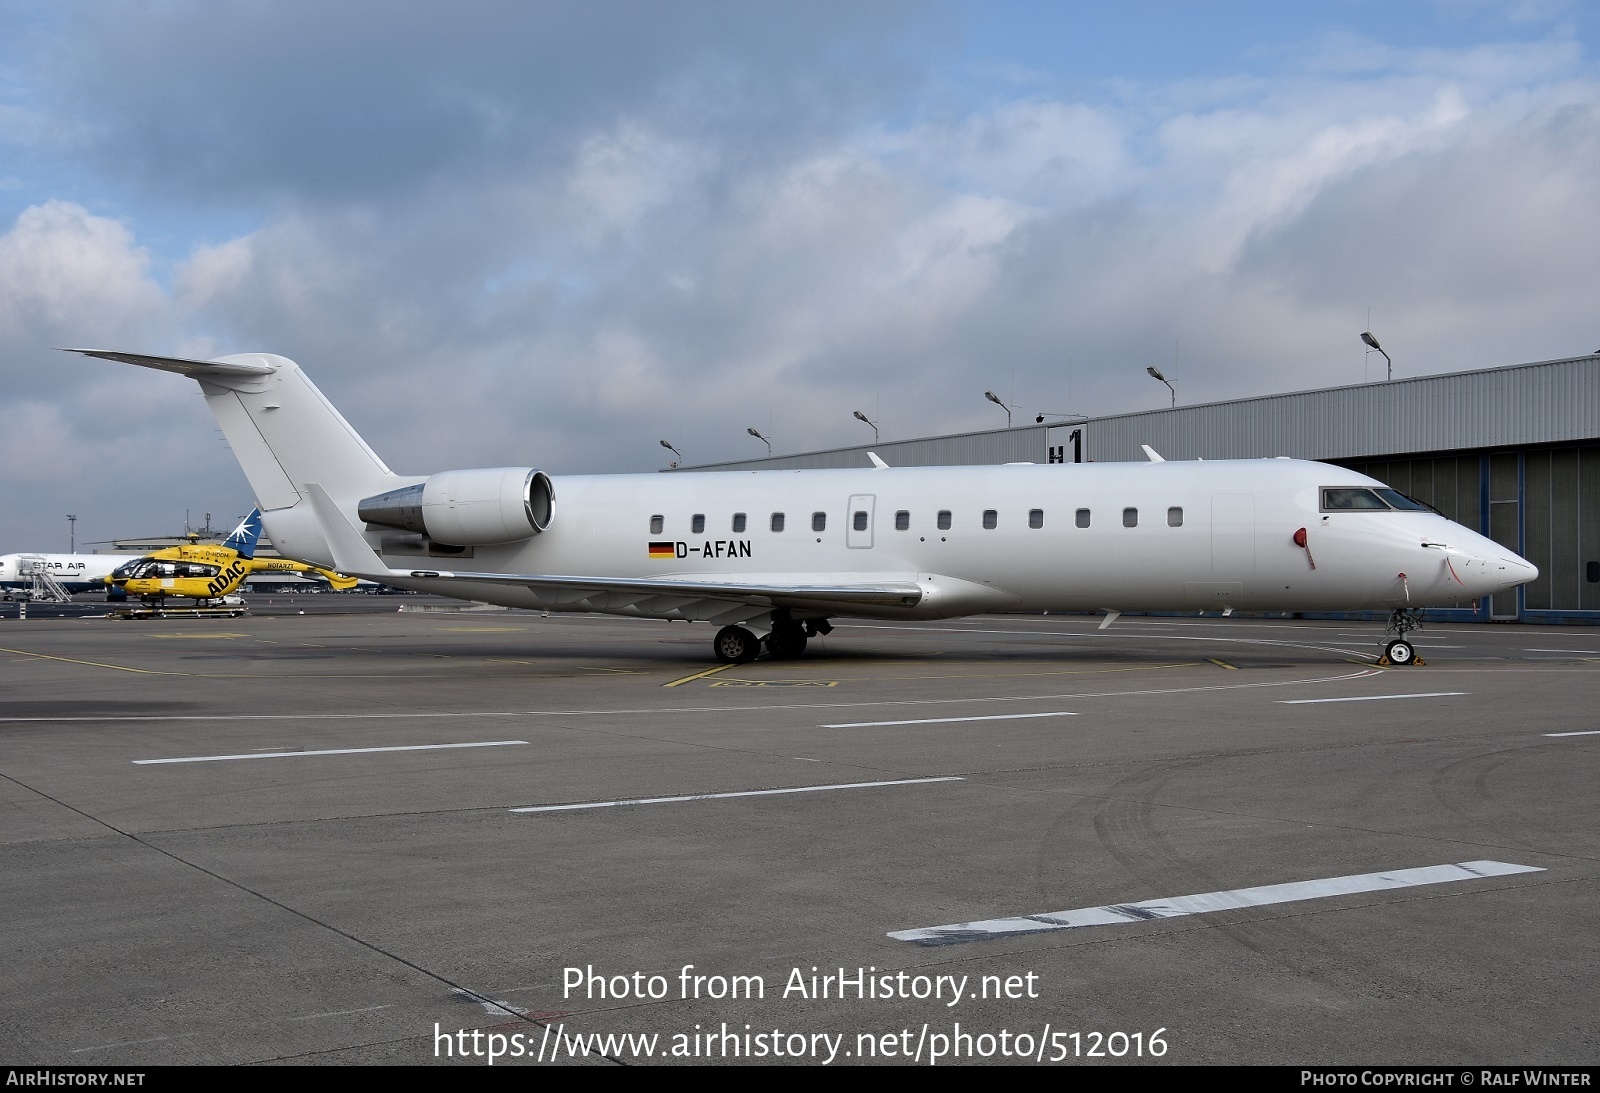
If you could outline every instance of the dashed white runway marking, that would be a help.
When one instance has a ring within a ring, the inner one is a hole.
[[[1075,712],[1060,711],[1053,712],[974,716],[939,718],[824,724],[819,727],[826,728],[849,728],[933,724],[959,722],[994,721],[1069,716],[1078,716]]]
[[[604,808],[665,803],[672,803],[813,792],[949,782],[965,780],[957,775],[928,778],[810,786],[652,798],[645,798],[516,808],[509,811],[517,813],[536,813]]]
[[[524,745],[529,742],[522,740],[457,743],[447,744],[316,750],[261,752],[257,753],[139,760],[132,761],[134,765],[153,765],[275,758],[422,751]]]
[[[1307,700],[1278,700],[1278,704],[1312,704],[1346,702],[1373,701],[1414,698],[1458,696],[1469,694],[1465,692],[1431,692],[1429,693],[1419,693],[1331,698]]]
[[[890,932],[887,937],[926,946],[938,946],[1099,925],[1121,924],[1353,894],[1543,871],[1543,868],[1492,861],[1473,861],[1460,863],[1206,893],[1130,903]]]
[[[1591,735],[1600,735],[1600,730],[1587,730],[1583,731],[1576,731],[1556,733],[1550,733],[1542,734],[1548,737],[1565,737]]]

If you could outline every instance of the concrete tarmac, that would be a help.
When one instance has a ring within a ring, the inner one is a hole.
[[[447,609],[424,597],[305,596],[233,619],[0,618],[0,896],[7,956],[0,974],[0,1055],[11,1064],[463,1064],[559,1062],[1222,1064],[1589,1064],[1599,1058],[1600,899],[1600,629],[1511,625],[1432,625],[1416,643],[1426,666],[1378,669],[1377,624],[1211,619],[999,616],[915,625],[842,623],[798,660],[717,666],[706,625]]]

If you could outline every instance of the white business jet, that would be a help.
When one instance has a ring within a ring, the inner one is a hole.
[[[905,468],[818,470],[552,476],[532,467],[497,467],[408,476],[393,473],[291,360],[266,353],[200,361],[95,350],[73,351],[195,378],[257,496],[266,532],[283,554],[392,586],[521,608],[708,622],[718,627],[712,649],[724,663],[797,656],[835,617],[928,620],[999,611],[1128,611],[1339,611],[1384,609],[1391,612],[1388,659],[1411,664],[1415,651],[1406,637],[1422,607],[1473,601],[1535,579],[1538,569],[1507,549],[1370,478],[1334,465],[1284,459],[1166,462],[1147,448],[1150,462]]]

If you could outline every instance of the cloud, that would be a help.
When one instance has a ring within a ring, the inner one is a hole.
[[[43,347],[84,342],[203,355],[259,349],[294,357],[396,470],[527,463],[559,473],[657,468],[665,435],[694,463],[763,453],[751,425],[788,451],[860,442],[864,409],[888,439],[999,425],[982,392],[995,389],[1024,416],[1042,409],[1105,413],[1165,404],[1167,392],[1143,373],[1158,363],[1186,403],[1361,380],[1367,308],[1402,374],[1488,366],[1588,350],[1598,343],[1586,273],[1600,240],[1592,183],[1600,164],[1600,92],[1580,49],[1565,39],[1409,50],[1345,36],[1313,38],[1284,73],[1133,79],[1066,92],[1036,79],[974,101],[922,98],[938,53],[903,59],[913,7],[754,16],[743,5],[480,6],[458,24],[430,8],[399,7],[368,33],[343,9],[157,4],[145,9],[72,8],[69,34],[38,54],[50,74],[30,107],[98,132],[75,169],[135,180],[116,200],[168,213],[112,217],[93,205],[40,199],[0,239],[4,365],[26,450],[58,465],[142,459],[138,498],[103,488],[94,503],[130,514],[192,496],[219,512],[243,491],[189,382],[97,362],[64,369]],[[192,199],[250,209],[250,230],[185,239],[168,263],[148,256],[175,208]]]

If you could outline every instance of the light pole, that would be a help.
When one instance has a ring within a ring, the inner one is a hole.
[[[75,524],[77,517],[73,514],[68,514],[67,518],[69,522],[69,553],[75,553]]]
[[[987,391],[984,393],[986,399],[1002,407],[1005,411],[1007,415],[1007,428],[1010,429],[1012,422],[1012,413],[1011,408],[1004,403],[993,391]]]
[[[771,444],[769,439],[765,437],[758,431],[754,427],[746,429],[748,434],[762,441],[767,447],[769,458],[771,454]]]
[[[874,432],[874,443],[877,444],[879,437],[879,432],[877,423],[873,422],[862,412],[858,410],[853,412],[854,417],[872,427]]]
[[[1381,346],[1375,336],[1369,331],[1363,331],[1360,336],[1363,342],[1368,346],[1370,351],[1377,351],[1385,357],[1387,365],[1386,378],[1392,381],[1392,360],[1387,353]]]
[[[669,441],[663,439],[658,443],[663,447],[671,451],[678,457],[677,461],[671,462],[671,467],[676,468],[683,458],[681,452],[672,445]]]
[[[1156,379],[1166,385],[1171,393],[1171,408],[1175,408],[1176,400],[1175,388],[1158,369],[1153,366],[1149,366],[1146,371],[1151,377]]]

